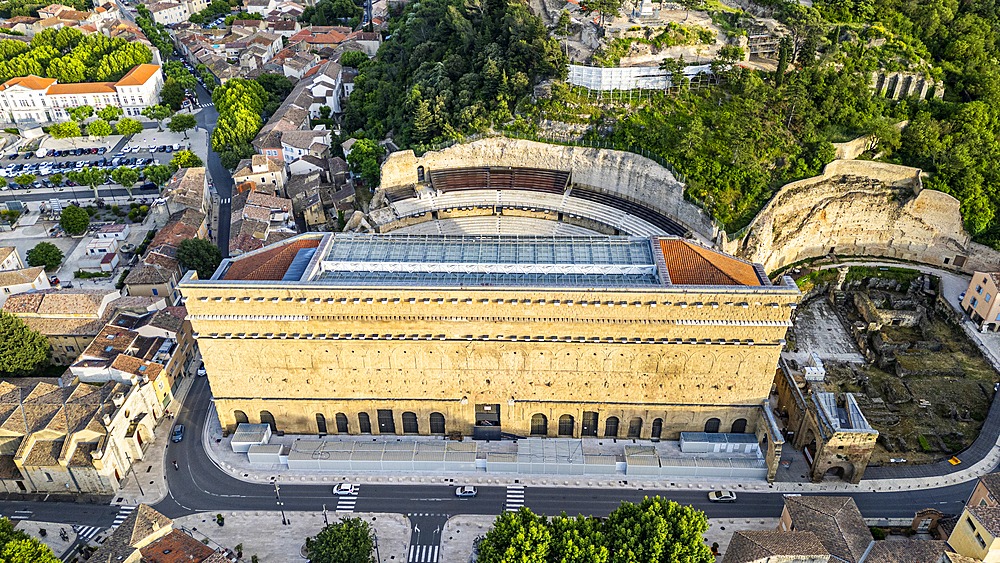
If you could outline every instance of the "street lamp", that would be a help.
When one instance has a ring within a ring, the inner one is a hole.
[[[282,516],[282,524],[287,526],[288,522],[285,517],[283,510],[283,504],[280,500],[280,488],[278,483],[275,479],[275,487],[276,497],[277,501],[276,501]]]
[[[128,453],[125,451],[125,456],[129,464],[131,470],[135,479],[141,495],[144,496],[139,479],[135,471],[133,463]]]
[[[381,563],[379,552],[378,544],[377,533],[373,534],[374,539],[376,554],[378,563]]]

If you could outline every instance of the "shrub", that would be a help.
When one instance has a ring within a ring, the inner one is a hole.
[[[877,527],[870,527],[870,531],[872,535],[875,540],[884,540],[886,536],[885,530],[881,528]]]
[[[119,215],[120,209],[118,205],[112,205],[111,208],[112,213],[116,215]]]
[[[924,435],[919,435],[918,439],[921,449],[925,452],[929,452],[930,448],[929,443],[927,439]]]
[[[116,289],[122,290],[125,286],[125,280],[130,273],[130,269],[125,269],[120,276],[119,280],[116,284]]]
[[[75,278],[79,279],[98,278],[107,278],[112,276],[112,273],[108,272],[90,272],[78,270],[74,274]]]

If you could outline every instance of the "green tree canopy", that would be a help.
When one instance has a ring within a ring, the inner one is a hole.
[[[51,355],[47,338],[37,332],[30,329],[21,319],[7,312],[0,311],[0,377],[19,377],[35,375],[48,366]],[[0,522],[0,538],[7,540],[3,550],[0,554],[5,560],[7,556],[6,549],[14,538],[7,535],[9,533],[4,524]],[[9,519],[2,520],[9,524]]]
[[[142,123],[135,119],[126,117],[117,122],[116,127],[120,135],[129,136],[140,133],[143,129]]]
[[[340,62],[342,66],[354,68],[358,68],[363,64],[369,61],[369,58],[364,51],[348,51],[342,54]]]
[[[112,128],[108,123],[102,119],[98,119],[88,124],[87,129],[88,134],[92,136],[102,137],[106,137],[112,134]]]
[[[373,533],[368,523],[360,518],[344,518],[338,523],[327,525],[313,538],[306,538],[306,548],[309,560],[315,563],[373,563],[375,559]]]
[[[176,168],[181,168],[200,167],[204,165],[201,159],[197,155],[190,151],[177,151],[170,162],[170,165]]]
[[[172,117],[169,126],[170,131],[175,132],[185,132],[185,138],[187,138],[187,131],[197,126],[197,121],[194,115],[188,114],[180,114]]]
[[[552,540],[552,533],[543,517],[536,516],[528,509],[522,508],[516,512],[507,512],[499,516],[494,523],[494,527],[488,532],[479,546],[479,556],[477,561],[484,563],[506,563],[510,562],[529,563],[547,563]]]
[[[194,238],[181,241],[177,248],[176,257],[184,268],[197,270],[199,279],[209,279],[218,267],[222,259],[219,248],[206,239]]]
[[[142,110],[141,115],[158,122],[158,129],[162,132],[162,121],[171,117],[173,113],[170,107],[158,104],[156,105],[150,106]]]
[[[63,252],[53,244],[45,241],[39,243],[27,251],[26,256],[28,265],[33,267],[40,266],[45,267],[46,271],[55,271],[60,265],[64,257]]]
[[[174,111],[178,111],[181,109],[185,93],[183,86],[173,79],[169,77],[161,90],[160,95],[161,103]]]
[[[61,214],[59,224],[66,232],[72,235],[78,235],[85,232],[90,222],[89,214],[83,209],[74,205],[65,208]]]
[[[155,165],[153,166],[148,166],[143,169],[143,176],[149,181],[161,187],[169,181],[174,172],[169,165]]]
[[[62,122],[51,127],[49,131],[52,136],[58,139],[74,137],[78,137],[81,136],[81,132],[79,124],[74,121]]]
[[[133,188],[139,178],[139,172],[131,168],[125,167],[120,167],[111,171],[110,175],[113,181],[125,187],[131,197]]]
[[[122,109],[116,106],[108,105],[103,108],[98,112],[98,116],[102,119],[108,122],[113,122],[120,118],[123,114]]]
[[[385,152],[384,148],[371,139],[358,139],[350,149],[350,153],[347,158],[352,170],[356,173],[360,174],[365,181],[370,186],[375,186],[379,183],[380,175],[380,171],[378,160]]]
[[[69,179],[82,185],[89,185],[94,192],[94,198],[98,199],[98,186],[103,184],[108,179],[109,171],[97,168],[85,168],[80,171],[71,171],[66,174]]]

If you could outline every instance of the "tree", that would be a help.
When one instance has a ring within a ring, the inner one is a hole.
[[[785,36],[779,43],[779,57],[775,73],[775,85],[780,88],[784,84],[785,75],[791,54],[791,40]]]
[[[477,561],[483,563],[504,563],[516,561],[520,563],[547,563],[552,539],[551,531],[546,525],[544,518],[538,517],[525,508],[521,508],[518,512],[508,512],[500,515],[496,520],[493,527],[479,544],[479,555]]]
[[[600,14],[600,27],[603,28],[608,17],[613,18],[619,14],[622,6],[622,0],[583,0],[580,5],[585,14],[597,13]]]
[[[105,121],[112,122],[116,120],[121,117],[123,113],[122,109],[116,106],[108,105],[103,108],[98,112],[98,116]]]
[[[40,266],[44,266],[47,271],[54,271],[59,267],[64,257],[63,252],[53,244],[48,242],[40,242],[26,252],[26,256],[28,265],[33,267]]]
[[[160,94],[160,98],[162,105],[167,106],[173,111],[177,111],[181,109],[185,93],[183,87],[176,81],[172,78],[168,77],[166,82],[162,88]]]
[[[173,171],[170,166],[164,165],[156,165],[154,166],[148,166],[143,169],[143,176],[149,181],[161,187],[169,181],[173,174]]]
[[[358,68],[363,64],[369,61],[369,58],[365,52],[361,51],[347,51],[341,55],[341,59],[340,61],[342,66],[354,68]]]
[[[179,115],[175,115],[170,121],[169,126],[170,131],[175,132],[185,132],[185,139],[188,139],[187,130],[191,129],[197,126],[197,121],[194,115],[187,114],[183,114]]]
[[[33,174],[23,174],[16,177],[15,181],[23,187],[30,187],[32,183],[36,180],[36,176]]]
[[[62,211],[59,222],[60,226],[71,235],[78,235],[84,233],[90,224],[90,217],[86,210],[74,205],[67,207]]]
[[[370,186],[374,186],[378,184],[380,176],[380,171],[377,159],[384,154],[384,148],[380,146],[374,141],[370,139],[358,139],[354,144],[347,158],[352,170],[356,173],[360,174],[365,181]]]
[[[126,117],[126,118],[121,119],[116,125],[119,135],[130,136],[140,133],[143,129],[142,123],[135,119]]]
[[[314,563],[371,563],[375,562],[373,535],[368,523],[359,518],[343,518],[341,522],[325,526],[314,538],[306,538],[307,558]]]
[[[81,136],[81,132],[79,124],[73,121],[62,122],[51,127],[49,131],[52,136],[58,139],[77,137]]]
[[[657,496],[652,498],[646,497],[641,504],[624,503],[609,515],[604,528],[611,555],[610,563],[624,563],[634,561],[668,563],[676,562],[695,563],[711,563],[715,560],[709,547],[704,544],[704,534],[709,527],[704,513],[689,506],[684,506]]]
[[[125,167],[120,167],[111,171],[111,178],[117,183],[123,186],[128,192],[131,200],[132,195],[132,190],[139,177],[139,172],[131,168]]]
[[[79,107],[71,108],[68,111],[72,119],[77,122],[82,124],[87,119],[94,115],[94,108],[88,105],[80,106]]]
[[[209,279],[218,267],[222,259],[219,248],[206,239],[194,238],[181,241],[176,252],[176,257],[179,263],[186,268],[197,270],[199,279]]]
[[[200,167],[204,165],[201,159],[197,155],[190,151],[178,151],[174,156],[170,162],[170,165],[176,168],[181,168]]]
[[[87,131],[89,135],[103,138],[112,134],[112,129],[108,122],[100,119],[94,121],[87,126]]]
[[[49,176],[49,180],[53,185],[57,186],[61,184],[63,180],[63,173],[56,173]]]
[[[58,560],[47,546],[29,536],[24,532],[14,528],[12,521],[6,518],[0,518],[0,557],[0,561],[7,563],[58,563]],[[2,348],[2,341],[0,341],[0,348]],[[47,340],[44,346],[48,347]]]
[[[163,131],[162,125],[162,121],[169,118],[174,113],[169,107],[157,104],[146,108],[140,113],[144,116],[150,119],[157,121],[158,125],[158,131]]]
[[[683,72],[686,65],[683,58],[683,53],[676,59],[669,57],[664,58],[660,63],[659,68],[667,73],[670,79],[668,84],[672,88],[683,88],[686,84],[687,80]]]
[[[901,143],[901,132],[899,127],[888,118],[882,117],[868,120],[863,125],[863,129],[869,138],[868,145],[868,150],[875,152],[881,151],[887,155],[892,153],[892,151],[900,147]]]
[[[99,196],[97,186],[106,182],[108,175],[108,171],[96,168],[85,168],[81,171],[71,171],[66,174],[69,179],[82,185],[89,185],[94,192],[94,198],[98,199]]]

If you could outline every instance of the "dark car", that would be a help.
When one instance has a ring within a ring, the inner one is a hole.
[[[51,157],[55,155],[55,150],[51,149],[47,151],[46,156],[47,157]]]
[[[107,148],[105,147],[101,147],[100,149],[99,147],[97,154],[102,155],[106,153],[107,152]]]
[[[140,189],[143,190],[158,190],[158,186],[154,183],[150,182],[143,184]]]
[[[177,443],[183,440],[184,430],[184,424],[178,424],[174,429],[172,436],[172,442]]]
[[[15,154],[11,154],[8,158],[8,160],[16,160],[18,156],[16,153]]]
[[[77,183],[71,180],[66,181],[66,185],[70,187],[74,187],[77,186]]]
[[[34,153],[29,152],[24,155],[24,159],[26,160],[31,159],[34,157]]]

